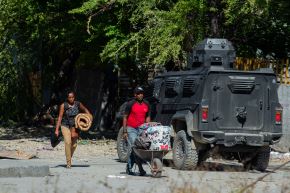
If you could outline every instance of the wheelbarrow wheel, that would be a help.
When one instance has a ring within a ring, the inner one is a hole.
[[[151,170],[152,174],[152,177],[159,178],[160,178],[162,174],[162,170],[163,166],[161,160],[157,158],[154,158],[152,162],[152,172]]]
[[[117,141],[117,150],[118,156],[121,162],[127,162],[128,156],[129,156],[128,143],[123,137],[123,127],[121,127],[118,134]]]

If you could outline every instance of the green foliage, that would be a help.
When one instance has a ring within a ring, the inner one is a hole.
[[[184,41],[189,33],[188,26],[190,26],[192,21],[187,20],[187,16],[194,11],[196,12],[196,17],[200,19],[203,17],[202,12],[204,8],[201,2],[197,1],[157,1],[154,0],[146,1],[141,0],[137,1],[118,1],[114,2],[114,6],[109,10],[105,10],[109,13],[95,16],[99,19],[107,20],[110,12],[110,18],[104,31],[104,35],[107,40],[104,48],[101,53],[101,57],[103,61],[116,60],[116,57],[120,60],[130,57],[132,62],[142,63],[144,65],[162,65],[170,60],[179,61],[184,61],[183,55]],[[77,13],[82,12],[86,14],[88,10],[92,10],[98,3],[90,4],[90,8],[83,9],[84,6],[72,12]],[[196,41],[201,39],[201,32],[196,34]],[[200,24],[195,28],[202,28],[202,24]],[[98,7],[96,11],[100,10],[102,8]]]
[[[90,0],[88,1],[83,3],[81,7],[73,9],[68,12],[73,14],[76,13],[90,13],[91,11],[99,6],[100,6],[107,2],[106,0]]]
[[[275,58],[282,58],[286,57],[289,50],[289,38],[290,32],[289,27],[289,13],[285,10],[289,9],[289,2],[284,0],[246,0],[241,1],[239,0],[224,1],[225,5],[225,15],[226,19],[225,26],[227,37],[237,44],[238,53],[243,56],[252,57],[257,57],[257,50],[261,50],[260,57],[271,56]]]
[[[81,17],[73,17],[67,13],[73,6],[80,6],[80,1],[76,4],[67,3],[67,1],[58,1],[53,4],[48,1],[16,0],[2,0],[0,4],[3,11],[0,12],[0,65],[1,69],[0,74],[1,79],[0,84],[0,120],[13,119],[17,121],[24,120],[28,118],[35,113],[35,109],[39,109],[41,104],[33,97],[31,83],[29,80],[29,73],[41,71],[43,74],[43,86],[52,86],[55,75],[60,67],[58,66],[61,62],[54,59],[61,58],[67,50],[74,48],[75,50],[83,45],[82,35],[80,26],[83,25],[83,34],[86,35],[85,28],[85,19],[77,20]]]
[[[59,73],[64,67],[65,61],[69,61],[78,67],[99,65],[103,66],[108,63],[112,63],[133,78],[146,74],[147,70],[156,66],[163,66],[170,62],[180,65],[185,63],[187,54],[197,42],[207,37],[214,37],[227,38],[233,42],[238,52],[238,56],[255,57],[268,57],[277,58],[286,57],[290,50],[290,2],[286,0],[183,0],[86,0],[73,1],[61,0],[56,1],[30,0],[0,0],[0,27],[0,119],[12,118],[16,120],[20,120],[33,115],[32,108],[42,105],[36,103],[32,96],[31,86],[28,77],[30,72],[42,72],[42,89],[62,89],[61,83],[70,82],[69,77],[60,78]],[[73,60],[71,57],[72,53],[78,53]],[[147,77],[136,80],[141,81]]]

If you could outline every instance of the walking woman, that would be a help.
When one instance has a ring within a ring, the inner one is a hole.
[[[64,139],[65,147],[65,152],[67,164],[67,168],[71,168],[72,157],[75,150],[77,146],[77,140],[79,136],[79,130],[75,128],[75,117],[81,112],[87,113],[91,116],[90,112],[88,110],[81,102],[75,101],[75,94],[72,90],[67,93],[67,100],[63,103],[60,106],[58,119],[55,130],[55,134],[59,137],[59,129],[61,126],[61,131],[63,135]]]

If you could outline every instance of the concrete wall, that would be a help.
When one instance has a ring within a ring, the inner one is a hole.
[[[279,143],[274,145],[273,148],[279,151],[285,152],[289,152],[290,150],[290,86],[284,85],[280,85],[278,89],[278,95],[280,104],[283,106],[283,136],[280,141]]]

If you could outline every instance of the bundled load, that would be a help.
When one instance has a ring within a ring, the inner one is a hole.
[[[86,131],[91,127],[92,123],[92,116],[89,114],[82,113],[78,114],[75,118],[75,127],[80,129],[82,131]]]
[[[135,146],[138,148],[144,149],[157,151],[164,150],[169,150],[171,149],[170,142],[170,137],[171,127],[167,126],[164,126],[159,123],[153,122],[149,122],[151,123],[146,123],[142,125],[139,127],[140,131],[139,137],[137,138],[135,142]]]

